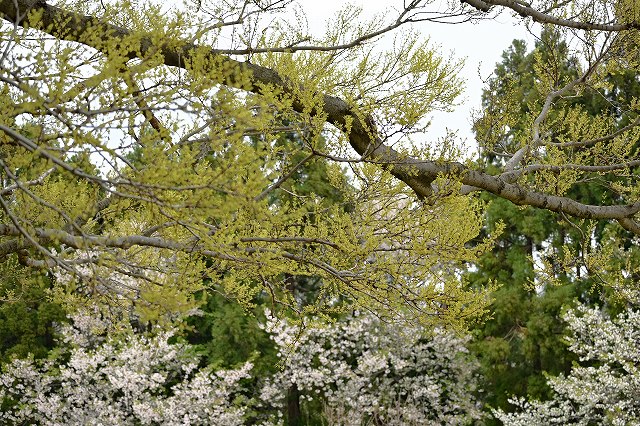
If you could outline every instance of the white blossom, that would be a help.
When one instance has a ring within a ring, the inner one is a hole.
[[[69,349],[67,353],[46,361],[17,360],[6,366],[0,377],[0,399],[14,402],[0,417],[0,424],[95,425],[240,425],[245,424],[282,425],[287,390],[295,385],[301,393],[301,403],[322,407],[326,423],[334,425],[360,425],[365,424],[408,425],[437,424],[448,425],[469,424],[482,418],[482,411],[474,395],[476,388],[475,364],[464,347],[466,340],[437,329],[428,335],[418,328],[382,323],[371,316],[357,316],[333,323],[303,329],[271,317],[264,326],[277,346],[283,368],[270,376],[253,379],[254,388],[244,388],[253,366],[249,361],[236,369],[214,371],[209,368],[198,368],[199,359],[189,345],[170,343],[172,330],[148,336],[127,332],[104,334],[111,327],[83,314],[62,333]]]
[[[95,345],[95,339],[86,339],[95,323],[83,317],[74,326],[64,330],[65,339],[73,345],[68,354],[57,359],[38,362],[30,360],[16,360],[6,366],[0,378],[0,400],[13,400],[11,407],[0,414],[0,424],[95,425],[210,425],[231,426],[244,424],[248,404],[235,404],[242,391],[241,381],[249,377],[252,364],[248,362],[236,370],[211,371],[207,369],[197,370],[198,358],[191,354],[187,345],[169,343],[172,332],[163,332],[149,338],[131,333],[125,336],[106,338],[101,344]]]
[[[568,376],[550,377],[547,382],[556,394],[551,401],[529,401],[515,398],[510,401],[519,409],[514,413],[506,413],[501,410],[495,410],[494,415],[508,426],[560,424],[565,425],[625,425],[640,424],[640,312],[632,309],[612,320],[605,315],[600,309],[581,306],[574,310],[568,311],[564,317],[571,330],[571,335],[567,338],[570,350],[578,355],[582,365],[575,365]]]
[[[362,315],[338,322],[301,329],[284,321],[270,318],[265,325],[279,349],[284,369],[267,380],[262,390],[262,396],[265,401],[284,403],[287,389],[295,385],[304,395],[322,399],[325,404],[324,414],[329,425],[345,425],[380,424],[393,425],[469,424],[482,418],[481,406],[473,395],[476,390],[475,363],[471,360],[464,346],[467,340],[437,329],[429,336],[418,328],[383,323],[374,317]]]

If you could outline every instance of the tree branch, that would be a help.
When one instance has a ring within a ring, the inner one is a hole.
[[[45,228],[32,228],[32,235],[28,234],[18,225],[12,225],[0,224],[0,235],[15,237],[27,236],[31,246],[41,247],[45,244],[63,244],[71,248],[83,250],[108,249],[120,249],[124,250],[134,247],[148,247],[171,250],[186,253],[196,253],[216,259],[241,263],[257,263],[256,259],[236,256],[218,251],[207,249],[200,244],[186,243],[160,238],[141,235],[130,235],[119,237],[112,237],[96,235],[88,235],[76,236],[59,229]],[[248,256],[257,253],[277,254],[283,258],[297,262],[310,264],[319,269],[344,282],[353,279],[361,278],[359,273],[351,271],[342,271],[319,259],[293,253],[283,250],[277,250],[260,247],[238,247],[237,250]],[[326,245],[339,250],[337,245],[329,241],[310,238],[285,237],[279,238],[255,238],[242,238],[241,242],[270,242],[274,243],[291,242]],[[45,267],[51,267],[62,262],[56,257],[47,252],[47,256],[41,262],[31,258],[30,266],[39,265]],[[11,250],[19,243],[15,243],[11,242],[0,245],[0,249]],[[73,273],[69,266],[72,262],[62,261],[65,265],[67,271]],[[77,263],[88,263],[78,259]]]
[[[630,130],[640,125],[640,116],[638,116],[633,122],[606,136],[601,137],[590,140],[581,141],[559,142],[548,142],[544,144],[547,145],[554,146],[561,148],[584,148],[591,147],[599,143],[603,142],[607,142],[612,140]]]
[[[17,189],[24,187],[32,186],[37,185],[41,185],[48,176],[55,171],[55,167],[49,169],[35,179],[25,182],[19,183],[21,184],[16,183],[8,186],[0,190],[0,196],[2,196],[10,194]]]
[[[378,135],[373,117],[360,117],[352,106],[343,99],[324,94],[319,108],[327,122],[341,129],[349,129],[348,140],[352,147],[366,161],[383,165],[392,175],[406,183],[420,199],[432,194],[431,184],[439,174],[457,178],[466,186],[477,187],[520,205],[527,205],[590,219],[622,219],[631,217],[640,211],[640,202],[624,205],[600,206],[583,204],[572,199],[532,191],[483,172],[471,169],[461,163],[421,160],[403,154],[384,144]],[[122,39],[131,34],[129,30],[100,21],[94,17],[81,15],[44,3],[38,3],[37,7],[43,9],[40,22],[31,24],[62,40],[79,42],[108,54],[106,44],[84,35],[99,32],[103,34],[103,38]],[[303,113],[306,105],[294,94],[301,88],[293,86],[272,69],[218,55],[215,50],[210,50],[209,54],[214,63],[226,69],[235,69],[243,72],[229,73],[223,84],[261,94],[264,87],[278,87],[286,94],[292,97],[292,109]],[[202,48],[190,42],[184,42],[177,48],[154,44],[151,39],[142,37],[139,48],[126,54],[128,58],[143,57],[152,52],[161,54],[164,65],[184,68],[196,51],[202,52]],[[504,6],[524,13],[538,20],[576,28],[618,31],[636,27],[630,24],[610,25],[589,24],[577,25],[573,22],[549,17],[521,4],[505,0],[487,0],[487,4]],[[0,0],[0,12],[4,19],[22,26],[27,25],[22,15],[18,16],[14,3],[23,11],[30,6],[26,0]],[[251,78],[249,83],[241,76],[249,73]],[[95,176],[86,176],[94,181]],[[7,133],[6,126],[0,126]]]
[[[586,22],[578,21],[557,17],[550,14],[546,11],[539,11],[530,5],[520,1],[512,0],[460,0],[483,12],[489,12],[492,6],[500,6],[509,9],[523,17],[529,17],[534,21],[539,23],[556,25],[567,28],[590,31],[595,31],[618,32],[627,30],[640,28],[640,22],[634,21],[627,23],[608,23]]]
[[[292,176],[306,163],[313,158],[316,154],[312,153],[303,159],[286,173],[281,176],[278,180],[267,188],[254,198],[255,201],[260,201],[264,199],[270,193],[278,188],[286,181]]]

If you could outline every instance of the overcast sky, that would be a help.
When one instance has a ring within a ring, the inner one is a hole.
[[[500,61],[502,52],[509,47],[513,39],[525,39],[530,48],[535,40],[521,23],[505,13],[496,19],[474,23],[452,24],[423,23],[417,24],[415,28],[430,38],[433,43],[439,45],[443,56],[448,56],[451,52],[455,58],[466,59],[462,77],[468,82],[461,104],[454,113],[440,113],[435,116],[428,137],[431,141],[445,134],[445,129],[459,130],[459,136],[474,145],[470,123],[471,111],[480,108],[480,99],[483,86],[482,78],[486,79],[491,75],[496,63]],[[335,0],[299,0],[307,13],[307,19],[312,30],[322,30],[325,21],[330,18],[347,2]],[[353,1],[349,3],[363,7],[368,16],[391,9],[395,1],[402,8],[402,0],[369,0],[367,1]]]

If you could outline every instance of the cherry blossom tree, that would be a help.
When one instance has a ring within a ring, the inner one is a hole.
[[[18,359],[5,367],[0,379],[0,400],[4,407],[0,419],[4,424],[163,425],[282,425],[286,414],[289,425],[300,424],[302,414],[322,422],[337,425],[383,424],[388,425],[469,424],[484,417],[476,395],[476,364],[465,348],[466,339],[438,330],[427,335],[417,327],[410,328],[384,323],[370,315],[359,315],[330,324],[319,322],[303,327],[270,317],[264,326],[270,334],[282,360],[282,369],[263,377],[251,377],[253,364],[247,361],[234,369],[214,371],[212,367],[201,368],[194,346],[172,342],[173,332],[161,331],[149,337],[126,330],[114,332],[112,324],[99,321],[89,315],[75,315],[72,325],[62,329],[63,339],[68,348],[43,361]]]
[[[290,421],[297,404],[310,409],[319,398],[324,419],[334,425],[360,425],[364,424],[407,425],[440,424],[452,425],[467,424],[482,418],[481,405],[474,395],[478,391],[476,379],[477,364],[471,358],[465,347],[467,340],[437,329],[427,336],[420,328],[386,323],[370,315],[356,315],[346,320],[303,329],[272,317],[266,325],[279,349],[284,369],[267,380],[262,392],[262,400],[283,402],[288,389],[288,408]]]
[[[549,401],[530,401],[520,398],[511,400],[520,410],[514,413],[507,413],[501,410],[494,411],[495,416],[505,424],[514,426],[540,424],[585,425],[597,424],[608,425],[624,425],[639,424],[640,417],[640,310],[630,309],[611,320],[601,309],[581,306],[575,310],[568,311],[564,317],[572,331],[567,340],[570,345],[570,350],[579,355],[581,363],[574,366],[569,376],[550,377],[547,382],[555,392],[555,397]]]
[[[77,315],[74,319],[74,327],[65,327],[63,331],[64,339],[70,349],[62,349],[59,355],[38,363],[28,359],[17,359],[6,366],[0,378],[0,401],[4,403],[0,418],[2,424],[150,425],[241,425],[251,404],[242,398],[242,380],[250,377],[252,364],[248,362],[234,370],[213,371],[208,368],[198,369],[198,358],[189,345],[168,343],[174,332],[163,331],[150,338],[130,332],[110,333],[105,337],[100,337],[111,326],[85,315]]]

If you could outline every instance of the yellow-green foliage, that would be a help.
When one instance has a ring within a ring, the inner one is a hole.
[[[51,269],[57,278],[56,299],[72,306],[87,303],[132,310],[146,320],[192,310],[198,303],[193,295],[207,285],[249,307],[258,294],[303,314],[329,312],[356,306],[386,317],[398,315],[426,324],[437,322],[460,327],[482,314],[488,302],[485,292],[468,292],[456,272],[462,261],[473,260],[484,246],[466,247],[480,233],[480,206],[468,197],[437,197],[424,203],[377,165],[353,164],[349,172],[328,160],[326,184],[343,197],[332,199],[314,192],[296,193],[294,169],[305,175],[304,157],[351,155],[341,134],[327,127],[320,110],[323,92],[354,101],[354,115],[375,114],[383,130],[398,126],[408,132],[422,127],[429,112],[450,107],[461,86],[454,75],[459,65],[442,58],[415,33],[398,38],[392,50],[380,53],[366,46],[345,51],[254,54],[251,62],[273,67],[292,89],[287,95],[279,87],[264,85],[250,93],[241,89],[252,89],[251,72],[202,48],[182,57],[188,71],[161,66],[161,47],[168,50],[185,42],[204,42],[216,47],[218,30],[192,24],[190,11],[174,17],[154,7],[140,8],[126,1],[102,10],[97,3],[83,2],[81,8],[134,31],[127,37],[110,37],[98,24],[78,37],[99,49],[47,38],[36,30],[17,30],[3,25],[0,38],[17,68],[0,72],[9,82],[2,85],[0,121],[20,136],[0,131],[4,187],[20,182],[22,186],[3,195],[2,224],[22,229],[22,235],[8,233],[0,241],[24,244],[29,265]],[[286,287],[287,275],[317,277],[322,284],[314,304],[302,307]],[[376,27],[336,26],[322,43],[332,45]],[[264,46],[286,40],[289,35],[274,29],[262,37]],[[36,28],[41,17],[33,12],[30,23]],[[292,137],[289,143],[278,142],[285,135]],[[143,59],[129,59],[132,51]],[[38,180],[51,167],[55,171]]]

